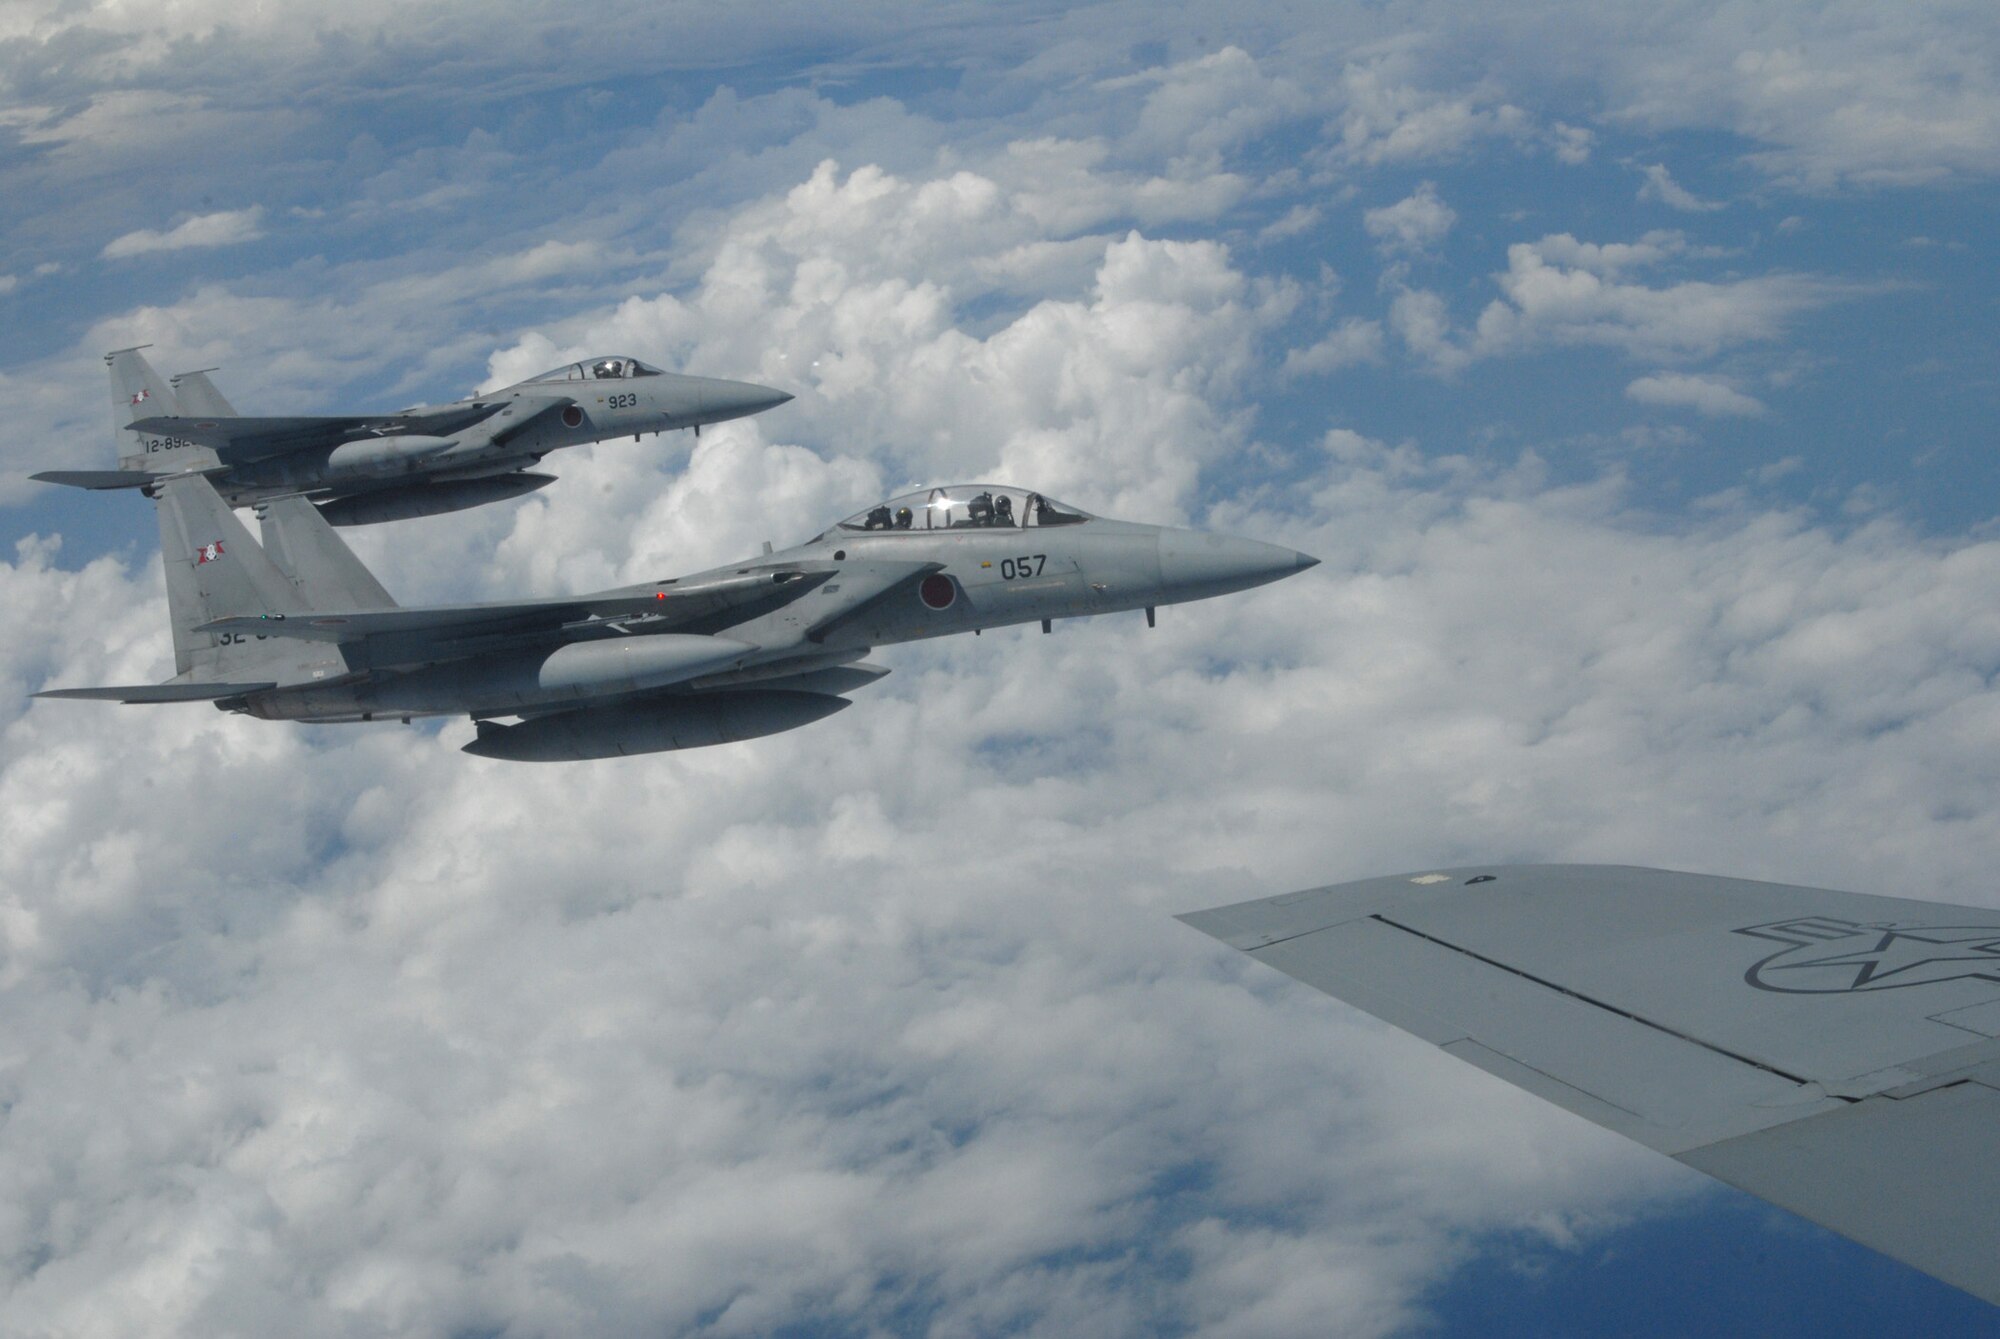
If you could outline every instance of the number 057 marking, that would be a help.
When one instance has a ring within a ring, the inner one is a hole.
[[[1038,576],[1042,571],[1046,561],[1045,553],[1025,556],[1002,559],[999,565],[1001,578],[1010,580]]]

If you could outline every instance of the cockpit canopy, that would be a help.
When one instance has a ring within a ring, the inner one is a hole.
[[[559,367],[537,375],[520,384],[621,379],[661,375],[661,370],[633,358],[621,356],[605,356]]]
[[[949,530],[1020,528],[1079,524],[1092,519],[1088,514],[1028,490],[998,485],[970,484],[940,487],[908,493],[881,503],[840,522],[836,530],[922,533]]]

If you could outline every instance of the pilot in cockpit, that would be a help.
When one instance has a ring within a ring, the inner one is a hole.
[[[993,497],[993,515],[990,523],[995,526],[1012,528],[1016,524],[1013,513],[1013,505],[1010,497],[1003,493]]]
[[[910,530],[913,523],[913,513],[910,507],[902,506],[897,508],[895,516],[895,528],[899,530]]]
[[[619,378],[624,377],[624,367],[622,361],[618,359],[604,359],[595,364],[593,370],[594,376],[600,379]]]

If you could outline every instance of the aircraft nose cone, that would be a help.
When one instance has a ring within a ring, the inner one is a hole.
[[[703,416],[711,422],[753,415],[789,402],[795,397],[789,393],[753,383],[716,379],[709,379],[703,384],[701,397]]]
[[[1162,529],[1158,543],[1161,580],[1177,599],[1193,599],[1252,588],[1315,567],[1320,560],[1290,548],[1241,538],[1175,529]]]

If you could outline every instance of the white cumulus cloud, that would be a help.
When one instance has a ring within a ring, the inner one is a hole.
[[[1364,228],[1385,255],[1421,253],[1430,249],[1444,238],[1457,220],[1457,214],[1439,196],[1435,183],[1426,180],[1409,196],[1394,204],[1366,210],[1363,216]]]
[[[105,245],[101,253],[104,258],[114,259],[159,252],[234,245],[263,237],[262,222],[264,210],[260,205],[249,208],[194,216],[165,231],[143,229],[123,234]]]
[[[1488,356],[1543,344],[1593,344],[1615,348],[1634,358],[1657,360],[1706,357],[1730,346],[1778,338],[1800,314],[1851,294],[1851,286],[1804,275],[1778,273],[1720,280],[1690,279],[1653,286],[1621,278],[1624,268],[1657,260],[1670,249],[1652,233],[1628,253],[1590,246],[1565,233],[1508,247],[1508,270],[1494,277],[1502,295],[1483,308],[1472,336],[1475,353]]]
[[[1626,388],[1626,395],[1637,402],[1666,407],[1689,408],[1709,417],[1756,417],[1766,413],[1766,405],[1718,378],[1680,373],[1661,373],[1635,379]]]
[[[1701,199],[1678,183],[1663,164],[1654,163],[1641,168],[1644,179],[1636,197],[1642,201],[1655,201],[1684,212],[1706,212],[1726,208],[1725,203]]]
[[[1322,339],[1307,347],[1288,350],[1282,365],[1282,372],[1288,376],[1324,374],[1350,365],[1379,362],[1382,356],[1383,332],[1380,322],[1357,317],[1345,318]]]

